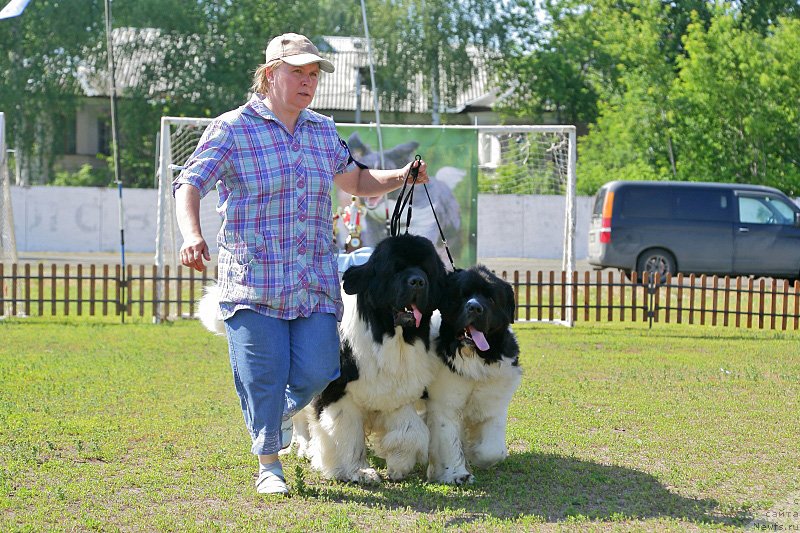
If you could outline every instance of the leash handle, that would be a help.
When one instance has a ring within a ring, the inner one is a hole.
[[[422,159],[420,155],[416,155],[405,178],[403,186],[396,201],[393,213],[390,222],[390,235],[395,236],[399,235],[400,225],[403,210],[408,207],[406,218],[406,228],[405,233],[408,234],[412,216],[414,186],[418,178],[420,163]],[[443,244],[447,253],[448,258],[454,271],[456,270],[452,254],[450,250],[441,225],[435,210],[427,185],[422,183],[427,197]],[[411,186],[407,194],[406,190],[410,180]]]
[[[399,235],[401,217],[404,210],[408,204],[408,209],[405,233],[408,233],[408,228],[410,224],[413,198],[413,189],[418,177],[420,163],[415,167],[413,161],[404,179],[403,186],[396,201],[392,216],[390,222],[390,235],[395,236]],[[415,155],[414,162],[420,162],[422,158],[420,155]],[[411,186],[407,194],[406,191],[410,180]]]

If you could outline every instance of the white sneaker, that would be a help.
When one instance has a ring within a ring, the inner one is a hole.
[[[284,477],[270,471],[264,471],[259,474],[255,484],[258,494],[273,494],[284,495],[288,494],[288,489]]]
[[[290,447],[292,442],[293,428],[292,418],[288,419],[283,421],[281,425],[281,448],[282,450],[286,449]]]

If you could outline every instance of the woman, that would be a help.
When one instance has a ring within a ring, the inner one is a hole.
[[[211,256],[199,224],[199,199],[216,186],[220,196],[218,211],[224,219],[218,237],[221,310],[225,322],[235,386],[260,466],[256,487],[259,493],[284,494],[288,492],[277,452],[291,442],[291,418],[339,374],[339,342],[337,326],[342,310],[337,268],[337,248],[333,242],[331,191],[333,184],[356,196],[378,196],[400,187],[412,163],[399,170],[358,169],[337,133],[332,120],[307,109],[314,96],[321,71],[333,72],[334,65],[320,56],[317,48],[304,36],[290,33],[271,39],[266,49],[266,62],[255,71],[252,97],[246,104],[215,119],[205,131],[196,150],[173,185],[178,211],[178,222],[184,241],[180,251],[181,263],[202,272]],[[419,183],[428,182],[425,162],[419,162]]]

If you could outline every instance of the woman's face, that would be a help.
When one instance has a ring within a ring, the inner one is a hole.
[[[270,102],[274,105],[280,106],[282,111],[298,113],[309,105],[314,97],[319,79],[320,69],[317,62],[302,66],[293,66],[282,62],[278,67],[270,72],[271,80],[269,95]]]

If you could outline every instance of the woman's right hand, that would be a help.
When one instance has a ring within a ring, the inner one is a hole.
[[[205,270],[206,266],[203,260],[210,261],[210,253],[206,242],[200,234],[189,238],[185,240],[180,250],[180,256],[181,264],[201,272]]]

